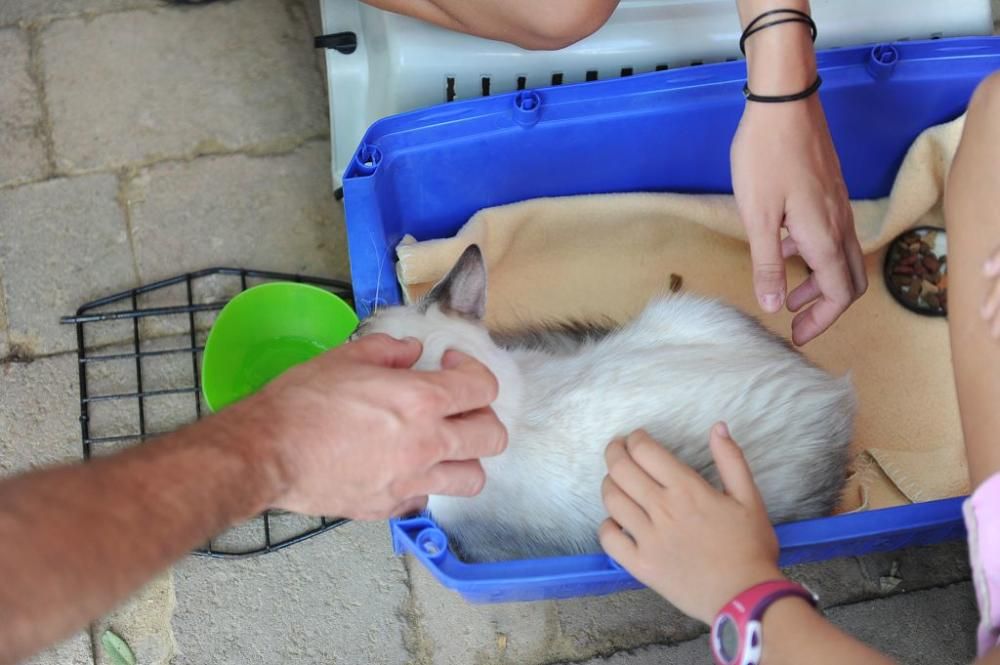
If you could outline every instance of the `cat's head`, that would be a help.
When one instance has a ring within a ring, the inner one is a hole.
[[[448,274],[442,279],[418,302],[408,305],[381,309],[362,323],[358,331],[360,336],[376,333],[384,333],[399,339],[410,337],[420,340],[424,348],[420,359],[415,367],[419,369],[438,369],[443,353],[450,348],[462,351],[478,359],[496,372],[495,364],[503,353],[493,342],[483,322],[486,306],[487,271],[482,253],[477,245],[469,245]]]
[[[498,394],[492,405],[493,410],[512,438],[516,430],[522,403],[523,383],[517,364],[512,355],[494,343],[483,321],[486,307],[487,273],[484,257],[478,246],[470,245],[447,274],[419,301],[409,305],[380,309],[360,325],[358,335],[383,333],[396,338],[414,337],[423,344],[422,354],[413,368],[420,370],[439,370],[443,354],[450,349],[461,351],[483,363],[496,377],[499,389]],[[502,455],[480,459],[488,478],[486,487],[480,496],[470,498],[431,496],[427,507],[436,515],[446,515],[455,510],[462,515],[469,500],[489,509],[492,493],[498,479],[520,476],[508,472],[513,447],[509,447]]]

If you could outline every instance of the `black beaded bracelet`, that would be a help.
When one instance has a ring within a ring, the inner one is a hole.
[[[746,101],[766,103],[780,103],[798,101],[809,97],[818,91],[822,83],[821,77],[817,74],[815,81],[807,88],[801,92],[788,95],[772,96],[758,95],[751,92],[747,82],[744,86],[743,91]]]
[[[740,51],[745,55],[745,46],[746,40],[754,34],[768,28],[783,24],[792,23],[801,23],[809,26],[811,34],[811,39],[815,43],[818,34],[816,25],[812,18],[807,13],[794,9],[775,9],[760,14],[749,23],[742,33],[739,44]],[[777,15],[778,14],[790,14],[794,16],[780,19],[759,26],[760,21],[769,16]]]

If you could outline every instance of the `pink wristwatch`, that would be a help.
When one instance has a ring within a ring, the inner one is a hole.
[[[803,586],[787,580],[775,580],[756,585],[740,593],[719,612],[712,626],[711,633],[711,647],[717,665],[759,665],[762,651],[762,639],[761,620],[766,609],[776,600],[791,596],[803,598],[816,607],[819,598]]]

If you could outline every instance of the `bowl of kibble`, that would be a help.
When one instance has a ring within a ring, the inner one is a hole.
[[[884,267],[884,277],[889,291],[902,306],[915,313],[928,316],[947,316],[947,236],[944,228],[924,226],[910,229],[893,240],[887,250]]]

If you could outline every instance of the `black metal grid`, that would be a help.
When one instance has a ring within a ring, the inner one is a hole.
[[[140,443],[171,430],[155,431],[148,426],[150,400],[167,396],[189,396],[193,403],[193,421],[208,412],[202,403],[200,375],[201,356],[209,323],[197,319],[215,316],[233,296],[258,283],[273,281],[291,281],[311,284],[329,290],[353,305],[351,285],[345,281],[266,271],[219,267],[187,273],[95,300],[81,306],[74,316],[63,317],[62,323],[76,325],[80,392],[80,419],[84,459],[134,443]],[[319,523],[301,526],[281,536],[274,532],[274,522],[290,515],[281,511],[269,511],[236,528],[245,539],[248,529],[259,534],[248,547],[244,542],[225,546],[226,532],[195,551],[195,554],[220,558],[236,558],[276,551],[334,528],[349,521],[341,518],[315,518]],[[144,378],[144,363],[170,359],[186,364],[185,357],[190,357],[191,385],[158,387],[148,371]],[[109,403],[119,407],[134,404],[135,431],[109,433],[100,431],[93,418],[96,405]],[[108,367],[117,363],[128,365],[128,388],[94,395],[88,388],[88,372],[98,366]],[[145,348],[152,341],[173,341],[175,337],[184,341],[156,349]],[[199,285],[212,280],[214,289],[208,296],[200,295]],[[173,333],[157,333],[155,323],[172,322],[166,329]],[[130,333],[122,335],[123,323]],[[152,306],[145,306],[148,300],[154,301]]]

